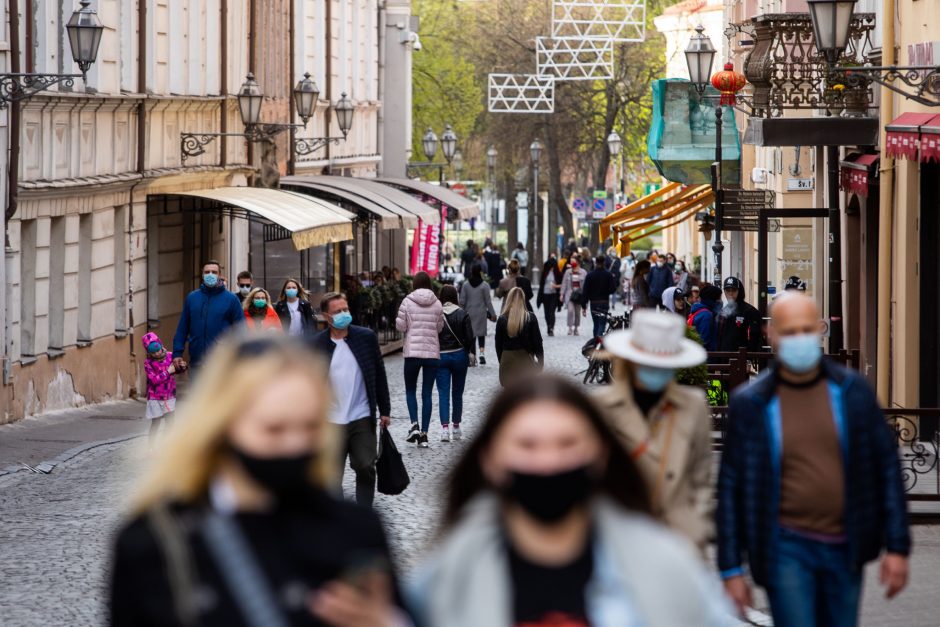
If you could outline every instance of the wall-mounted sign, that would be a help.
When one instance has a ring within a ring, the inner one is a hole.
[[[789,178],[787,181],[787,191],[810,191],[814,189],[814,178]]]
[[[606,199],[607,197],[607,191],[605,190],[594,190],[593,193],[593,198],[596,199]]]
[[[575,216],[581,219],[585,219],[588,203],[585,198],[577,197],[572,202],[572,210]]]

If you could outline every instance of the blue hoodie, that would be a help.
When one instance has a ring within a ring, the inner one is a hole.
[[[715,351],[717,348],[717,337],[715,321],[715,317],[713,313],[713,303],[706,301],[700,301],[692,306],[688,320],[690,326],[694,327],[701,338],[704,346],[707,351]]]
[[[232,327],[245,324],[245,314],[237,296],[220,286],[210,288],[203,284],[199,288],[187,295],[173,342],[173,355],[182,356],[186,344],[189,343],[189,354],[191,365],[198,365],[217,338]]]

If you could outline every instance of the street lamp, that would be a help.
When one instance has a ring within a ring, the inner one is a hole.
[[[489,209],[487,218],[487,222],[490,226],[491,238],[495,240],[496,204],[496,195],[495,172],[496,161],[498,153],[494,145],[491,144],[486,153],[486,160],[490,189]]]
[[[315,112],[320,92],[308,73],[297,83],[292,92],[297,114],[302,120],[302,124],[288,124],[262,123],[260,119],[264,95],[261,87],[252,74],[248,73],[236,96],[241,118],[245,128],[244,133],[180,133],[181,159],[184,164],[187,158],[204,154],[206,146],[218,137],[242,137],[251,142],[269,141],[282,132],[290,129],[305,128]],[[354,107],[344,93],[342,98],[334,107],[337,113],[338,123],[345,139],[351,126]],[[293,147],[296,154],[306,154],[330,142],[338,142],[339,138],[328,138],[296,138]]]
[[[608,148],[611,156],[615,158],[620,156],[622,148],[622,139],[616,131],[612,131],[607,139]],[[623,159],[621,156],[619,166],[619,177],[618,186],[622,201],[625,194],[623,173],[624,169]],[[616,203],[616,193],[615,195],[615,205]]]
[[[711,69],[716,51],[709,37],[705,35],[703,26],[700,24],[695,28],[696,34],[691,37],[688,46],[684,52],[686,59],[689,73],[690,81],[695,87],[700,96],[704,95],[711,76]]]
[[[684,52],[689,70],[690,80],[702,99],[711,77],[710,73],[716,51],[709,37],[704,34],[704,29],[700,23],[695,29],[696,33],[690,39],[689,44]],[[721,240],[722,212],[721,168],[722,152],[722,120],[723,108],[720,103],[715,107],[716,131],[715,162],[712,166],[713,186],[715,201],[715,237],[712,249],[715,256],[715,284],[720,286],[722,253],[724,247]]]
[[[491,144],[488,149],[486,153],[486,157],[487,167],[490,169],[495,169],[497,155],[498,155],[497,151],[494,145]]]
[[[443,155],[449,165],[454,157],[456,151],[457,137],[452,128],[448,123],[441,138],[441,142]]]
[[[302,156],[312,153],[331,143],[337,144],[342,140],[346,139],[351,129],[355,107],[344,91],[340,99],[331,107],[336,116],[337,124],[343,137],[333,137],[329,135],[329,128],[326,137],[315,137],[295,138],[293,144],[294,155]],[[304,118],[304,125],[308,119]]]
[[[73,61],[78,65],[81,74],[56,74],[14,73],[0,74],[0,109],[6,108],[9,103],[25,99],[58,83],[68,87],[74,86],[74,80],[80,77],[87,82],[87,72],[96,59],[102,35],[104,29],[95,10],[90,7],[90,0],[81,0],[80,7],[73,12],[65,27],[67,32]]]
[[[539,139],[537,138],[530,144],[530,154],[532,162],[533,175],[532,213],[531,220],[533,227],[533,240],[532,244],[533,268],[537,267],[541,260],[540,251],[540,226],[538,214],[538,185],[539,163],[543,147]]]
[[[848,43],[851,21],[856,0],[807,0],[810,15],[815,35],[817,51],[824,55],[829,64],[835,64],[846,48]]]
[[[438,138],[430,126],[428,127],[422,139],[422,145],[424,153],[428,161],[432,161],[436,155],[438,142]]]

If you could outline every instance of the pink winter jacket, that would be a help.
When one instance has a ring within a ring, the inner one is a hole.
[[[440,355],[438,334],[442,329],[444,324],[442,312],[442,305],[433,292],[428,289],[418,289],[409,294],[403,301],[399,309],[396,322],[397,329],[405,334],[404,341],[404,357],[439,359]]]

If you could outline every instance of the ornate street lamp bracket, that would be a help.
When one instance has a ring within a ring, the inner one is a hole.
[[[344,137],[321,137],[317,138],[294,138],[293,150],[295,155],[302,156],[308,155],[317,151],[325,147],[330,144],[338,144],[346,138]]]
[[[857,89],[867,91],[872,82],[879,84],[909,99],[926,106],[940,106],[940,66],[855,66],[847,68],[830,67],[827,81],[829,85],[845,90]],[[910,89],[899,87],[898,82],[902,83]]]
[[[271,141],[276,135],[293,128],[305,128],[300,124],[271,124],[270,123],[249,125],[243,133],[181,133],[180,138],[181,160],[184,164],[189,157],[196,157],[206,153],[205,147],[219,137],[239,137],[251,142]]]
[[[9,103],[23,100],[41,91],[48,89],[52,86],[60,83],[65,87],[72,88],[76,78],[86,78],[85,74],[47,74],[25,73],[0,74],[0,109],[5,109]]]

